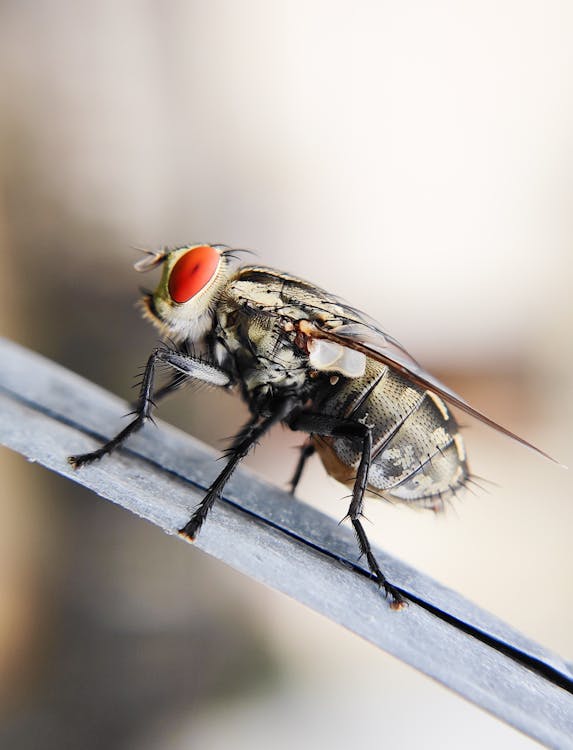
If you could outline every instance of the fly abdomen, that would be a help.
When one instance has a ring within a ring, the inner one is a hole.
[[[466,481],[468,473],[463,442],[455,420],[439,397],[428,391],[419,392],[419,399],[415,407],[398,421],[393,432],[380,440],[373,450],[369,484],[389,498],[435,509],[441,509],[441,501],[456,491]]]
[[[372,428],[372,450],[368,484],[370,491],[388,499],[440,510],[443,501],[467,480],[468,472],[463,443],[455,420],[439,397],[414,385],[392,369],[369,360],[364,376],[347,380],[322,402],[321,411],[364,422]],[[360,446],[347,438],[315,438],[315,444],[329,474],[347,484],[352,484],[361,457]]]

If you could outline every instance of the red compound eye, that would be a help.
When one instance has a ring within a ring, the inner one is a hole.
[[[188,301],[207,285],[216,272],[220,259],[219,253],[212,246],[199,246],[185,253],[175,264],[171,272],[168,284],[169,294],[176,303],[184,303]]]

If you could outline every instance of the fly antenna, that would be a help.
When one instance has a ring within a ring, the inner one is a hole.
[[[134,263],[134,269],[138,272],[145,272],[154,268],[163,263],[167,255],[167,247],[160,251],[156,251],[136,246],[130,246],[135,250],[144,254],[144,257]]]

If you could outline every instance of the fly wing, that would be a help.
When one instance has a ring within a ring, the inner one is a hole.
[[[354,322],[331,328],[309,321],[304,324],[304,332],[312,338],[324,339],[355,350],[400,372],[413,383],[438,395],[447,402],[503,434],[558,464],[551,456],[493,420],[473,407],[465,400],[429,373],[394,339],[375,327],[370,322],[366,323]]]
[[[399,342],[379,329],[375,321],[343,300],[308,282],[270,268],[251,266],[240,269],[226,291],[235,295],[242,308],[251,314],[266,315],[279,319],[290,319],[302,333],[312,338],[328,340],[359,352],[400,372],[413,383],[436,394],[452,405],[469,414],[478,420],[556,463],[559,463],[546,453],[477,410],[461,397],[425,370],[407,351]]]

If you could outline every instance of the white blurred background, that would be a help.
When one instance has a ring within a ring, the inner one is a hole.
[[[573,6],[566,1],[414,2],[121,0],[36,2],[5,0],[0,6],[0,295],[2,332],[131,399],[130,383],[154,342],[154,334],[133,309],[139,283],[155,283],[132,273],[133,247],[206,241],[255,249],[262,262],[308,278],[371,313],[423,363],[478,407],[568,464],[573,464],[571,367],[573,204]],[[75,487],[3,452],[2,526],[0,530],[0,743],[14,748],[137,748],[348,747],[534,747],[531,741],[331,623],[234,573]],[[461,500],[443,517],[368,503],[373,541],[468,597],[568,659],[573,659],[572,504],[569,473],[464,418],[472,470],[496,484]],[[203,391],[175,397],[160,414],[219,448],[246,415],[239,401]],[[297,437],[278,429],[248,461],[264,475],[286,482],[294,465]],[[304,499],[340,519],[347,490],[328,479],[318,461],[309,468],[299,491]]]

